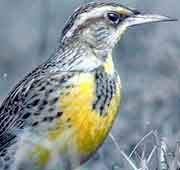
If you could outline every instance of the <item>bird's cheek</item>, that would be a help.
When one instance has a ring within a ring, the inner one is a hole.
[[[127,26],[125,24],[124,26],[120,26],[117,30],[116,34],[117,38],[117,41],[119,41],[124,33],[127,31]]]

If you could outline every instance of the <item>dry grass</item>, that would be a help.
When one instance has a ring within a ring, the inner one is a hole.
[[[174,147],[168,145],[165,138],[161,137],[159,137],[157,132],[155,131],[151,131],[141,139],[134,148],[130,154],[131,155],[127,155],[120,147],[116,140],[111,133],[110,135],[109,135],[120,155],[123,157],[124,161],[124,165],[123,169],[130,170],[179,170],[180,168],[180,143],[177,142],[176,146],[173,150],[172,148]],[[150,145],[150,142],[152,146],[148,146]],[[148,149],[151,148],[151,150]]]

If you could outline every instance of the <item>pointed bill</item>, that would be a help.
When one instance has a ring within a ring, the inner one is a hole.
[[[126,19],[126,21],[125,21],[128,27],[131,26],[133,26],[147,23],[160,22],[166,22],[173,21],[177,21],[177,19],[172,18],[165,16],[153,14],[139,14],[137,15],[133,15]]]

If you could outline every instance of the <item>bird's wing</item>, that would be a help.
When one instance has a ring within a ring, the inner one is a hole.
[[[40,118],[42,118],[41,114],[47,118],[51,118],[57,112],[55,104],[58,99],[61,88],[74,74],[70,72],[60,72],[58,73],[40,74],[39,76],[35,76],[29,75],[14,88],[6,99],[5,99],[0,108],[0,150],[4,146],[10,143],[17,135],[19,133],[26,127],[31,127],[36,125]]]

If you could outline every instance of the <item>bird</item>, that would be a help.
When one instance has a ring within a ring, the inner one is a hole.
[[[119,74],[114,65],[112,53],[116,45],[129,27],[146,23],[172,21],[176,20],[166,16],[154,14],[146,14],[132,8],[129,8],[116,2],[100,2],[92,2],[81,5],[72,15],[67,21],[62,32],[55,52],[45,61],[28,74],[11,90],[9,94],[2,103],[0,109],[0,170],[74,170],[89,160],[101,146],[108,135],[119,112],[122,95],[122,88]]]

